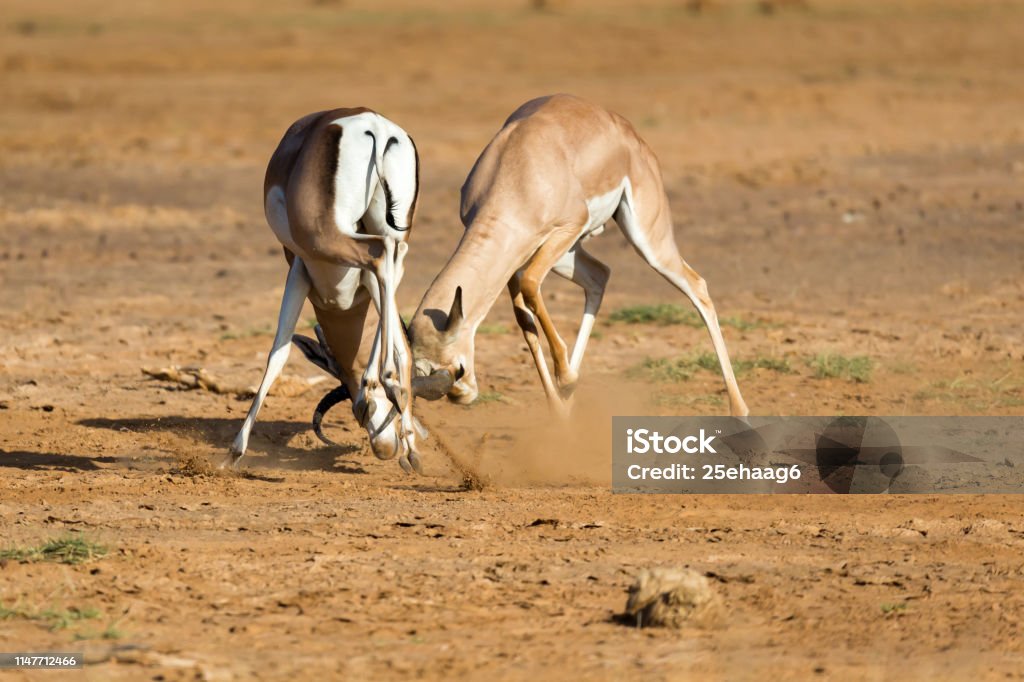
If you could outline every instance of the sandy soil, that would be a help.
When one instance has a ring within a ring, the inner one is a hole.
[[[1024,409],[1024,116],[1024,4],[1018,2],[809,0],[762,12],[754,1],[685,2],[452,2],[431,10],[409,0],[285,3],[129,3],[8,0],[0,11],[0,292],[0,546],[22,548],[73,531],[109,547],[108,556],[80,566],[0,561],[0,649],[87,650],[92,664],[66,679],[470,678],[761,679],[766,669],[780,679],[1007,679],[1024,675],[1021,502],[1010,497],[632,497],[609,493],[609,414],[719,414],[725,409],[718,376],[701,370],[685,383],[658,383],[634,369],[646,359],[711,351],[705,331],[687,326],[611,324],[607,314],[626,305],[683,301],[639,260],[614,228],[594,242],[594,251],[614,268],[604,316],[585,359],[578,419],[566,434],[545,433],[542,394],[507,301],[499,300],[478,343],[478,372],[487,400],[469,408],[444,403],[419,406],[436,439],[426,449],[427,477],[411,477],[371,456],[346,409],[335,411],[329,431],[344,447],[321,447],[307,421],[324,385],[302,392],[293,389],[318,371],[294,355],[287,370],[293,390],[270,397],[254,433],[246,470],[239,475],[210,474],[241,423],[248,401],[147,379],[143,366],[197,365],[230,385],[258,382],[285,277],[284,262],[260,211],[263,166],[286,125],[304,113],[332,106],[370,105],[403,125],[417,139],[423,162],[423,194],[400,303],[409,312],[458,240],[457,190],[476,155],[514,106],[536,95],[570,90],[632,118],[662,159],[684,257],[708,280],[721,317],[742,321],[724,330],[734,358],[787,360],[791,374],[756,368],[739,377],[750,408],[761,414],[1021,414]],[[637,630],[616,623],[634,574],[649,566],[688,566],[713,576],[731,615],[718,630]],[[867,383],[815,377],[808,360],[822,352],[871,357],[874,369]],[[546,290],[556,317],[571,334],[583,306],[579,291],[555,281]],[[492,480],[482,492],[465,490],[437,440]],[[99,614],[58,629],[39,613],[90,608]]]

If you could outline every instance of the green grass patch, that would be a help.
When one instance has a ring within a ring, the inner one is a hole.
[[[656,324],[661,326],[680,325],[696,328],[702,328],[704,323],[701,317],[694,309],[676,304],[643,304],[618,309],[612,312],[609,319],[612,323],[637,324]],[[772,326],[765,322],[746,320],[733,316],[733,317],[719,317],[719,326],[724,327],[731,327],[741,331],[745,331]]]
[[[880,607],[883,614],[886,614],[905,611],[907,608],[907,602],[899,602],[897,603],[883,603]]]
[[[790,374],[795,373],[788,360],[783,358],[759,357],[752,360],[745,360],[741,359],[737,360],[733,363],[735,373],[742,373],[754,369],[761,369],[783,374]]]
[[[716,373],[721,370],[716,354],[708,352],[670,359],[666,358],[647,358],[638,366],[629,371],[629,377],[661,382],[676,382],[689,380],[697,371],[703,370]],[[733,359],[732,364],[735,374],[740,375],[755,369],[761,369],[784,374],[795,373],[789,361],[781,358],[758,357],[753,359]]]
[[[53,632],[70,628],[77,625],[82,621],[96,619],[101,616],[100,610],[90,607],[69,607],[65,609],[50,608],[39,610],[30,610],[19,607],[11,608],[0,606],[0,620],[21,619],[36,622],[46,627]]]
[[[695,367],[692,360],[688,358],[669,359],[665,358],[646,358],[640,365],[628,371],[628,377],[636,379],[643,379],[657,382],[672,383],[690,380],[693,375]]]
[[[656,394],[652,401],[655,406],[672,408],[685,407],[692,407],[698,405],[708,405],[718,407],[724,405],[725,401],[721,395],[702,395],[690,396],[674,394]]]
[[[812,370],[816,378],[837,378],[858,383],[866,383],[870,381],[873,365],[873,361],[867,356],[855,356],[849,357],[838,354],[818,354],[808,360],[808,365]]]
[[[80,564],[106,555],[108,551],[106,547],[78,535],[67,535],[47,542],[36,547],[20,548],[9,548],[0,550],[0,560],[4,559],[31,562],[50,562],[68,564]]]
[[[698,313],[675,304],[646,304],[621,308],[612,312],[609,318],[611,322],[630,324],[656,324],[664,326],[673,325],[683,325],[698,328],[704,325]]]
[[[996,408],[1011,408],[1024,406],[1024,386],[1017,377],[1012,365],[1008,365],[1009,370],[996,378],[968,375],[961,375],[951,380],[942,380],[932,381],[924,385],[913,394],[913,399],[922,402],[937,401],[965,406],[981,411]]]
[[[484,391],[479,393],[476,399],[472,404],[474,405],[479,404],[483,404],[497,402],[507,402],[507,400],[503,394],[497,391]]]
[[[745,320],[734,316],[724,317],[719,318],[719,323],[721,327],[731,327],[741,331],[746,331],[756,329],[774,327],[778,325],[760,321]]]

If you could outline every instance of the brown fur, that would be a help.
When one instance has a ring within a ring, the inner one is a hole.
[[[609,270],[577,245],[591,218],[587,200],[613,192],[627,177],[631,188],[631,213],[636,239],[624,230],[639,253],[657,270],[699,304],[719,353],[733,413],[746,414],[725,350],[714,309],[703,280],[682,259],[675,244],[671,216],[657,158],[628,121],[589,102],[565,94],[533,99],[516,110],[479,156],[462,189],[461,216],[466,231],[455,253],[425,294],[411,325],[418,372],[465,367],[467,378],[448,395],[460,403],[475,398],[476,386],[472,364],[475,330],[506,285],[551,404],[562,412],[568,408],[562,400],[572,394],[577,378],[566,345],[555,328],[540,293],[541,284],[558,261],[574,247],[580,254],[576,265],[587,270],[577,283],[591,282],[603,293]],[[466,323],[449,330],[443,319],[443,312],[460,286],[463,292]],[[537,342],[537,320],[553,356],[557,385],[552,381]],[[621,225],[619,207],[614,215]]]

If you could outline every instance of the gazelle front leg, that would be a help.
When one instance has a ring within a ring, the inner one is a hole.
[[[277,329],[263,378],[252,403],[244,423],[230,449],[232,465],[237,465],[246,451],[249,437],[258,414],[270,388],[279,376],[287,361],[290,351],[291,338],[294,331],[305,300],[311,287],[311,281],[302,260],[296,256],[292,262],[287,279],[279,315]]]
[[[399,464],[407,471],[423,471],[415,445],[415,439],[418,429],[412,414],[412,398],[410,390],[412,373],[412,362],[397,305],[396,291],[403,274],[404,259],[409,246],[385,236],[382,240],[382,255],[369,261],[367,268],[370,274],[364,284],[370,292],[379,313],[378,327],[369,362],[364,373],[362,394],[367,410],[381,409],[371,394],[380,386],[391,408],[384,422],[391,430],[377,438],[371,438],[376,456],[386,458],[398,455]],[[356,417],[369,419],[373,413],[364,412]],[[372,431],[376,422],[372,420],[367,422]],[[397,429],[391,424],[397,420]]]
[[[383,333],[385,352],[382,360],[381,381],[389,398],[400,413],[401,437],[407,445],[399,459],[399,463],[406,471],[413,470],[422,473],[422,466],[415,448],[416,424],[412,414],[412,397],[409,390],[412,374],[412,358],[404,332],[404,326],[398,310],[396,294],[398,285],[404,274],[404,259],[409,247],[406,243],[387,240],[384,275],[381,281],[381,320],[386,322]]]
[[[382,324],[378,322],[367,363],[361,380],[360,391],[353,403],[354,415],[359,423],[365,428],[370,429],[373,414],[378,407],[373,395],[379,386],[381,370],[382,344]],[[371,433],[371,443],[373,442]]]
[[[551,351],[555,376],[562,398],[570,398],[578,380],[578,372],[571,368],[566,344],[558,333],[548,312],[541,293],[541,284],[553,267],[573,245],[576,240],[576,230],[552,236],[541,246],[523,269],[520,284],[524,302],[541,326]]]
[[[526,304],[521,289],[521,273],[516,273],[509,282],[508,286],[513,305],[515,317],[522,331],[534,361],[551,410],[562,418],[568,417],[568,407],[559,393],[553,381],[542,349],[539,340],[536,318]]]

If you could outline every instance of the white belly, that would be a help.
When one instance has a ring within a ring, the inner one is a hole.
[[[587,225],[581,233],[581,239],[592,237],[603,231],[604,226],[613,216],[620,204],[625,190],[629,183],[628,178],[623,178],[620,184],[612,190],[606,193],[589,198],[586,202],[589,217]]]

